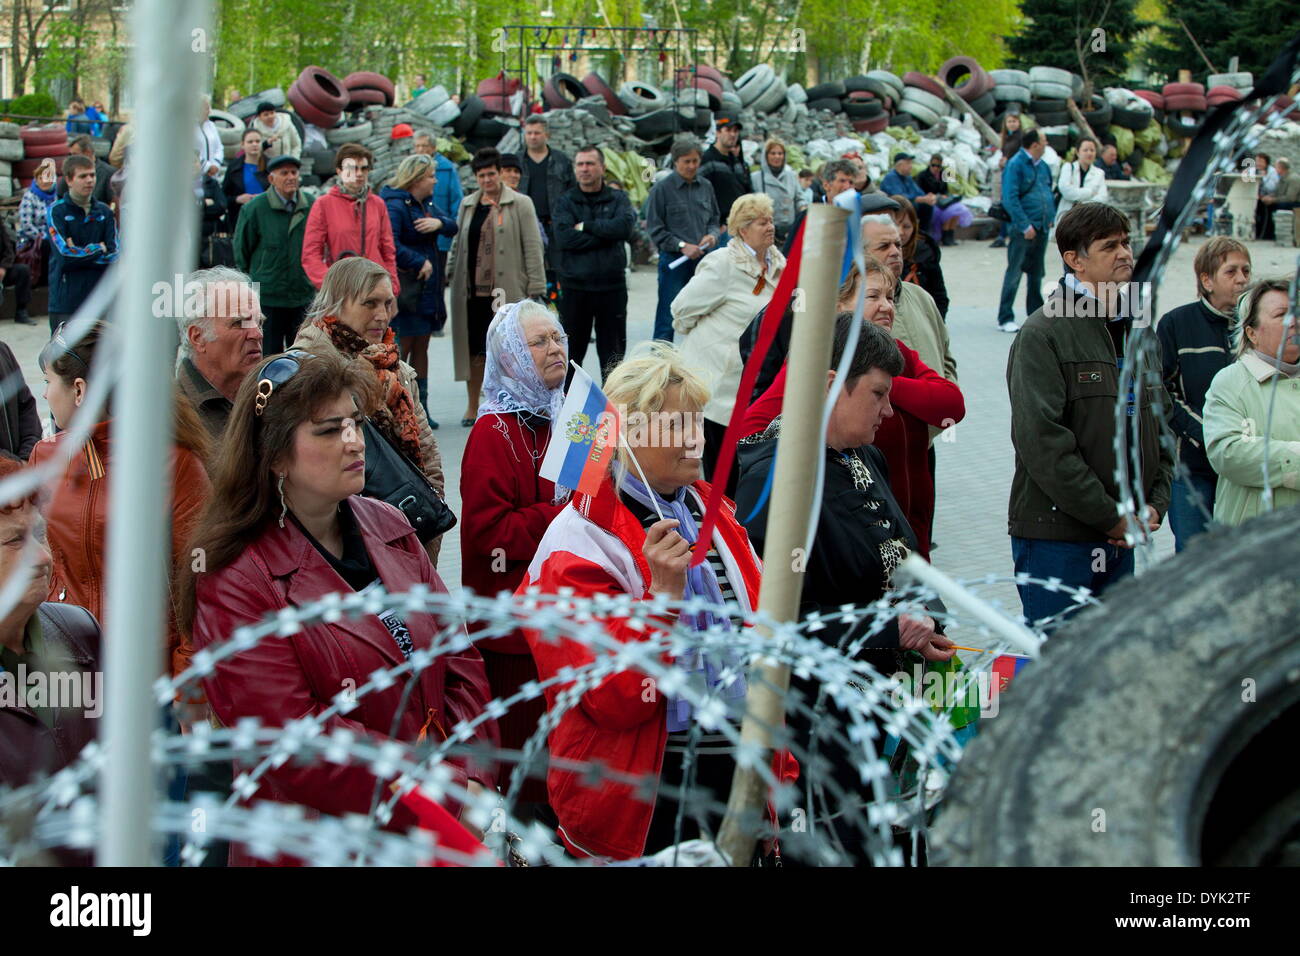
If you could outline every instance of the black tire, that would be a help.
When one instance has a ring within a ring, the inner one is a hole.
[[[991,112],[996,109],[997,102],[991,90],[973,100],[969,104],[974,111],[982,116],[986,113]]]
[[[1056,112],[1031,111],[1040,127],[1045,126],[1058,126],[1070,124],[1071,119],[1067,111]]]
[[[1094,131],[1099,131],[1109,127],[1112,120],[1112,109],[1109,103],[1102,97],[1095,94],[1092,99],[1093,109],[1082,114]]]
[[[843,106],[841,100],[837,98],[826,98],[810,99],[807,104],[809,111],[825,110],[835,113],[843,112]]]
[[[971,743],[950,785],[933,832],[931,863],[977,866],[1189,866],[1278,864],[1287,831],[1294,837],[1298,795],[1295,775],[1279,771],[1278,758],[1292,746],[1300,717],[1300,638],[1300,592],[1295,585],[1295,569],[1300,558],[1300,508],[1276,511],[1236,528],[1216,530],[1192,540],[1186,551],[1107,591],[1104,606],[1082,613],[1053,637],[1044,656],[1016,677],[994,717]]]
[[[482,118],[476,122],[472,130],[472,136],[475,140],[484,141],[490,140],[493,145],[513,127],[494,118]]]
[[[486,103],[482,98],[476,95],[469,95],[462,104],[460,116],[452,123],[452,130],[458,136],[463,137],[467,136],[481,118],[486,110]]]
[[[862,87],[865,90],[874,94],[883,101],[885,99],[895,100],[899,95],[887,82],[874,78],[868,77],[864,77]]]
[[[1035,98],[1030,101],[1029,108],[1030,112],[1036,114],[1040,112],[1054,113],[1067,112],[1067,101],[1063,99],[1039,99]]]
[[[1129,163],[1135,172],[1145,158],[1145,154],[1141,147],[1135,146],[1130,155],[1123,160]]]
[[[852,119],[873,119],[883,114],[883,105],[879,100],[859,101],[846,100],[842,102],[843,112]]]
[[[833,98],[837,99],[845,96],[847,89],[844,83],[837,81],[821,83],[807,89],[808,101],[812,101],[820,99]]]
[[[1146,111],[1134,110],[1118,107],[1112,107],[1111,124],[1135,131],[1140,131],[1146,128],[1152,118],[1152,113]]]
[[[892,118],[891,125],[902,127],[908,127],[916,129],[921,129],[920,123],[914,117],[907,113],[903,112],[898,112]]]
[[[643,140],[651,141],[672,133],[679,128],[686,128],[687,122],[674,115],[675,111],[671,109],[661,109],[633,118],[637,137]]]
[[[1062,155],[1066,153],[1070,146],[1070,139],[1068,133],[1052,133],[1047,135],[1047,142],[1057,153]]]
[[[843,85],[846,93],[851,92],[870,91],[882,97],[893,95],[885,83],[863,75],[855,75],[844,80]]]

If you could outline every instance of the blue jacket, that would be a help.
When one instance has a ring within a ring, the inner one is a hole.
[[[54,313],[72,313],[84,302],[108,266],[118,259],[118,245],[114,215],[106,204],[92,199],[89,214],[66,196],[49,206],[46,212],[46,223],[51,247],[49,263],[49,312]]]
[[[436,251],[439,237],[454,235],[458,230],[457,221],[449,216],[430,198],[420,203],[407,191],[384,186],[379,195],[385,202],[392,228],[395,250],[396,265],[399,270],[417,271],[421,269],[426,261],[432,264],[433,272],[425,283],[420,305],[420,314],[434,316],[446,314],[443,299],[444,280]],[[431,216],[441,220],[442,226],[437,234],[423,234],[416,229],[415,221],[426,216]]]
[[[911,200],[915,199],[926,194],[925,190],[918,184],[915,178],[901,174],[896,170],[892,170],[883,177],[879,188],[881,192],[887,195],[901,195]]]
[[[450,210],[454,215],[464,197],[463,190],[455,165],[447,158],[440,153],[435,156],[437,168],[435,189],[431,197],[436,207],[442,210]],[[444,252],[449,252],[456,229],[454,221],[451,231],[439,231],[437,242],[438,248]]]
[[[1035,163],[1029,153],[1023,147],[1005,166],[1002,181],[1002,205],[1012,217],[1011,228],[1015,233],[1022,234],[1032,225],[1038,233],[1048,231],[1055,217],[1055,202],[1052,196],[1051,172],[1046,163],[1041,160]]]

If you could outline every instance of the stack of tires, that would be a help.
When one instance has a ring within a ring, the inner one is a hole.
[[[1062,69],[1042,65],[1032,67],[1028,72],[1030,96],[1029,111],[1055,151],[1064,154],[1070,147],[1070,117],[1067,107],[1067,100],[1081,97],[1084,84],[1082,77]]]
[[[344,83],[328,71],[316,66],[307,66],[299,75],[287,92],[287,99],[299,116],[306,122],[323,129],[330,129],[340,122],[344,110],[348,107],[350,94]]]
[[[425,117],[437,125],[447,127],[454,127],[463,111],[443,86],[439,85],[426,90],[408,104],[405,108]],[[482,113],[484,105],[480,98],[473,96],[469,100],[477,100],[480,114]]]
[[[996,84],[995,78],[981,67],[972,57],[956,56],[946,61],[939,69],[937,77],[970,106],[985,122],[991,122],[996,116],[998,101],[993,94]]]
[[[1107,91],[1111,110],[1111,124],[1135,132],[1139,132],[1147,127],[1153,119],[1161,119],[1165,108],[1165,100],[1162,94],[1141,90],[1131,91],[1111,89]]]
[[[927,129],[937,124],[940,119],[951,114],[952,108],[943,95],[943,89],[934,78],[915,71],[910,71],[902,76],[903,91],[894,120],[895,125]]]
[[[380,74],[367,71],[360,71],[349,74],[343,81],[348,100],[346,110],[350,112],[361,110],[369,106],[391,107],[394,103],[395,95],[395,87],[391,80]]]
[[[767,64],[760,64],[743,73],[735,82],[735,93],[742,107],[758,113],[771,113],[785,106],[787,99],[787,83]],[[810,96],[809,109],[814,109]]]
[[[27,147],[22,135],[22,130],[17,124],[9,122],[0,122],[0,198],[9,198],[15,195],[15,177],[19,177],[19,166],[25,170],[30,168],[24,165]],[[20,179],[19,184],[24,189],[34,174],[34,166],[25,179]]]
[[[22,150],[22,158],[13,163],[13,174],[18,180],[21,187],[25,188],[31,184],[37,169],[44,160],[52,158],[61,176],[63,160],[70,154],[68,146],[68,137],[63,124],[56,123],[47,125],[31,125],[22,127],[20,131]],[[16,152],[16,148],[10,147],[10,152]]]
[[[680,120],[671,97],[651,84],[630,81],[623,84],[615,95],[633,124],[635,136],[649,144],[658,144],[668,141],[680,127]]]
[[[1169,83],[1164,86],[1161,92],[1164,100],[1165,126],[1174,137],[1189,137],[1194,136],[1202,121],[1209,105],[1204,86],[1199,83]]]
[[[1025,71],[1014,69],[998,69],[989,72],[994,84],[992,95],[995,102],[995,114],[989,122],[999,128],[1006,113],[1028,113],[1033,98],[1031,93],[1029,74]]]

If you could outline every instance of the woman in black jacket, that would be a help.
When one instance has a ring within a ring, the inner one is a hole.
[[[941,250],[932,237],[919,228],[917,212],[909,200],[900,194],[889,197],[899,204],[899,209],[889,211],[898,227],[904,260],[902,279],[918,285],[930,294],[945,322],[950,303],[941,267]]]
[[[217,239],[218,234],[226,232],[225,224],[227,209],[227,201],[221,184],[213,177],[203,172],[197,156],[194,161],[195,182],[194,187],[195,201],[200,211],[200,227],[196,260],[201,268],[207,268],[216,265],[233,265],[233,247],[228,240]]]
[[[893,574],[902,560],[917,547],[916,539],[891,491],[884,455],[871,445],[880,423],[891,414],[887,396],[893,377],[903,372],[903,357],[887,331],[864,320],[842,392],[837,397],[828,428],[823,496],[814,544],[806,562],[799,617],[816,612],[832,613],[844,605],[866,606],[886,596],[894,588]],[[841,650],[858,640],[864,644],[854,657],[887,674],[899,671],[904,651],[915,650],[928,661],[947,661],[956,653],[933,617],[906,613],[891,619],[875,636],[865,637],[873,620],[867,615],[849,624],[831,617],[815,636]],[[764,497],[782,423],[780,416],[765,431],[738,443],[740,474],[735,502],[737,516],[752,516],[744,521],[751,542],[761,556],[764,551],[768,504]],[[868,862],[861,829],[849,820],[828,788],[813,809],[814,818],[827,821],[857,865]],[[795,746],[807,748],[813,745],[811,708],[819,696],[817,680],[792,676],[790,688],[799,690],[805,705],[788,710],[787,721]],[[847,794],[863,791],[855,757],[839,745],[823,742],[818,753],[829,761],[833,778]],[[853,313],[841,312],[836,318],[831,368],[835,370],[844,354],[853,321]],[[830,721],[843,733],[849,720],[829,698],[819,725]],[[938,600],[929,606],[941,612]]]
[[[0,341],[0,394],[4,400],[0,408],[0,452],[6,452],[22,461],[27,461],[33,448],[42,436],[42,429],[35,399],[26,384],[19,364],[9,345]]]
[[[243,205],[267,189],[269,182],[267,174],[262,135],[257,129],[250,128],[245,131],[241,144],[241,152],[231,161],[222,183],[228,213],[226,232],[233,235]]]

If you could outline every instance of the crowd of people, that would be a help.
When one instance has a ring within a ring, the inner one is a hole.
[[[356,143],[338,149],[333,185],[316,198],[300,187],[300,145],[271,111],[259,111],[229,165],[197,135],[195,197],[205,223],[232,235],[233,263],[203,263],[186,280],[200,295],[178,320],[167,612],[157,671],[176,676],[239,627],[336,592],[447,590],[437,568],[444,534],[459,520],[462,585],[484,595],[535,589],[580,597],[703,598],[728,612],[646,610],[644,619],[600,618],[613,642],[643,641],[666,629],[737,631],[757,602],[795,307],[781,315],[752,396],[737,391],[806,209],[823,201],[851,212],[826,388],[847,368],[829,415],[817,539],[804,567],[801,614],[889,599],[900,561],[935,548],[936,437],[970,413],[947,328],[950,300],[939,257],[972,213],[948,196],[941,155],[914,179],[906,152],[876,190],[859,156],[830,160],[803,186],[778,139],[764,142],[757,172],[740,159],[740,121],[720,114],[712,146],[680,138],[640,212],[607,176],[602,149],[554,150],[543,118],[528,121],[522,158],[483,148],[470,162],[476,188],[464,196],[454,167],[425,136],[376,194],[370,184],[372,153]],[[1044,581],[1098,594],[1133,571],[1133,547],[1169,518],[1180,551],[1195,534],[1300,503],[1300,349],[1284,280],[1252,281],[1249,249],[1226,236],[1208,239],[1195,255],[1196,297],[1156,325],[1161,374],[1124,384],[1124,355],[1137,326],[1125,289],[1134,269],[1128,218],[1106,202],[1104,158],[1088,140],[1059,176],[1059,209],[1037,131],[1007,130],[999,193],[1010,217],[999,324],[1018,332],[1006,364],[1014,471],[1008,507],[1010,547],[1026,619],[1050,631],[1078,607],[1072,593]],[[0,245],[0,265],[24,306],[35,271],[49,269],[51,338],[40,356],[53,433],[46,436],[11,349],[0,347],[6,392],[0,478],[34,467],[56,470],[47,491],[0,504],[0,584],[31,576],[0,625],[0,668],[98,667],[110,514],[107,482],[114,470],[111,409],[86,404],[94,381],[110,372],[114,326],[106,320],[72,339],[65,326],[119,252],[115,208],[95,197],[101,181],[94,158],[77,153],[38,176],[21,203],[19,251],[36,241],[46,252],[12,266],[13,247]],[[628,669],[597,683],[561,714],[521,793],[517,813],[548,824],[571,857],[634,858],[718,829],[716,803],[678,809],[678,793],[691,784],[724,799],[735,768],[736,747],[683,696],[645,692],[644,674]],[[504,788],[514,766],[497,754],[519,752],[572,684],[551,680],[595,661],[597,649],[527,628],[481,639],[327,719],[324,729],[408,744],[447,739],[461,721],[475,727],[451,762],[452,780],[473,796]],[[181,698],[170,720],[279,725],[329,709],[340,691],[409,660],[455,622],[395,612],[324,619],[232,655]],[[598,490],[589,495],[541,476],[572,372],[594,335],[604,396],[626,416],[652,416],[658,427],[628,433]],[[840,619],[817,635],[888,675],[910,660],[943,665],[955,655],[938,601],[869,632],[870,620]],[[66,764],[95,731],[73,715],[0,707],[0,784],[18,784]],[[370,766],[287,763],[267,769],[252,799],[299,804],[326,814],[368,813],[378,780]],[[428,346],[451,319],[456,379],[467,384],[459,516],[445,506],[445,465],[428,409]],[[659,255],[653,341],[627,343],[627,249],[642,221]],[[744,660],[698,651],[673,661],[721,700],[724,719],[738,725],[743,713]],[[816,749],[817,721],[795,706],[773,769],[779,780],[799,777],[794,752]],[[825,790],[813,808],[853,864],[868,860],[863,834]],[[729,495],[702,563],[691,566],[713,482]],[[856,760],[830,747],[828,771],[838,793],[863,793]],[[1134,470],[1124,488],[1117,477],[1116,403],[1123,394],[1132,423],[1118,443]],[[541,679],[546,693],[492,719],[487,706]],[[736,414],[742,421],[735,467],[719,474],[719,450]],[[1065,272],[1045,299],[1041,292],[1051,235]],[[82,449],[62,447],[85,407],[95,416]],[[1020,326],[1011,313],[1022,273],[1027,277],[1029,318]],[[418,821],[402,804],[385,827],[402,832]],[[816,699],[816,679],[796,676],[801,699]],[[779,858],[779,843],[767,839],[755,862]],[[233,845],[230,863],[266,862]],[[574,769],[594,760],[608,776]]]

